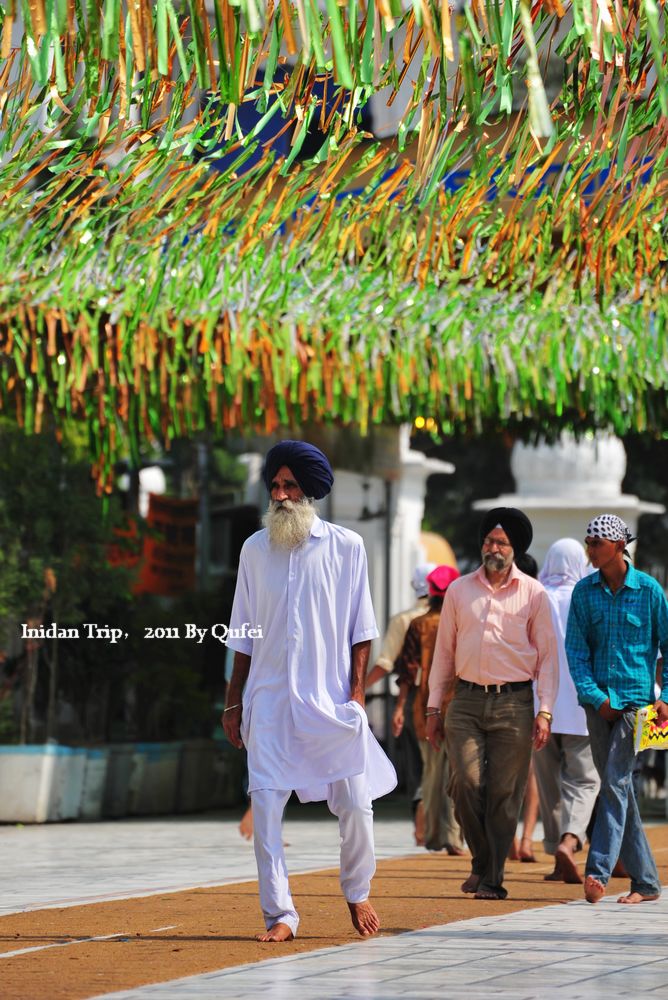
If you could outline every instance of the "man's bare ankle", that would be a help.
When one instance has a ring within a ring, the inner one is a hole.
[[[271,926],[267,931],[256,936],[256,940],[261,943],[274,943],[287,942],[293,940],[294,934],[290,926],[280,921]]]
[[[624,904],[635,904],[657,900],[661,894],[655,893],[646,894],[636,891],[631,891],[626,895],[618,898],[617,902]]]
[[[347,902],[351,915],[353,925],[360,935],[364,937],[370,936],[376,933],[380,928],[380,921],[374,908],[368,899],[357,903]]]
[[[462,884],[460,889],[464,893],[475,893],[477,890],[480,882],[481,876],[472,872]]]

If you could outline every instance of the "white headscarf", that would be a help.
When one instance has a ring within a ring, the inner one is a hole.
[[[413,573],[411,584],[418,598],[428,596],[429,592],[429,588],[426,577],[435,569],[437,564],[430,562],[429,563],[421,564],[416,567]]]
[[[544,563],[537,579],[547,588],[566,587],[571,590],[579,580],[586,576],[589,570],[583,545],[574,538],[562,538],[553,543],[548,550]]]
[[[583,709],[578,706],[576,691],[569,671],[565,649],[565,637],[573,587],[590,572],[582,543],[572,538],[562,538],[552,544],[548,551],[538,580],[544,585],[551,607],[553,624],[557,638],[559,665],[559,689],[553,709],[552,732],[557,733],[584,736],[588,733]]]

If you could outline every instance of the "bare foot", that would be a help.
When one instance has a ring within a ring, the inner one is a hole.
[[[252,808],[250,805],[242,817],[239,826],[239,832],[245,839],[249,841],[253,839],[253,819]]]
[[[447,845],[446,849],[448,856],[453,856],[458,857],[465,856],[468,852],[463,848],[451,845]]]
[[[517,837],[515,837],[508,853],[508,860],[516,861],[520,859],[520,843]]]
[[[558,855],[555,854],[555,863],[553,871],[549,874],[544,876],[545,881],[563,881],[563,875],[560,861]]]
[[[471,873],[465,881],[461,885],[461,891],[464,893],[474,893],[477,891],[480,880],[480,876],[473,873]]]
[[[659,898],[659,894],[644,895],[638,892],[631,892],[628,894],[618,898],[617,902],[623,904],[636,904],[648,901],[652,901]]]
[[[280,922],[276,922],[269,930],[262,934],[258,934],[255,939],[259,942],[285,942],[293,940],[294,936],[293,932],[287,924]]]
[[[480,900],[502,900],[506,898],[504,894],[497,891],[484,889],[480,889],[475,892],[474,898]]]
[[[586,900],[591,903],[596,903],[605,895],[605,886],[597,879],[590,875],[585,878],[584,885],[584,892]]]
[[[353,924],[355,928],[362,937],[366,937],[376,933],[380,928],[380,922],[377,914],[375,910],[368,900],[358,903],[348,903]]]
[[[536,859],[533,852],[533,847],[531,838],[527,837],[521,837],[520,846],[518,853],[518,860],[527,863],[535,863]]]
[[[561,870],[563,881],[568,884],[582,884],[583,880],[578,870],[574,857],[574,853],[569,844],[562,842],[557,848],[555,855],[555,859]]]

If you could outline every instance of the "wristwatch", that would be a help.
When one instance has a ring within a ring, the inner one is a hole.
[[[553,719],[553,714],[545,710],[541,710],[536,714],[546,719],[551,726]]]

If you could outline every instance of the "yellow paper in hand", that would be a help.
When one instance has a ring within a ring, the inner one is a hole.
[[[657,713],[652,704],[637,710],[634,728],[634,743],[636,752],[652,748],[662,750],[668,749],[668,722],[661,725],[656,725]]]

